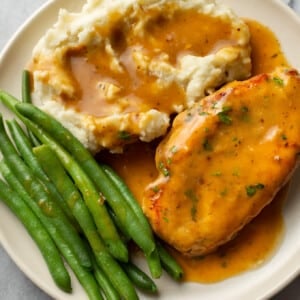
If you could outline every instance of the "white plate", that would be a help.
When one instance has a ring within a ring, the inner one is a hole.
[[[299,274],[300,266],[300,185],[296,183],[300,181],[300,171],[294,175],[289,199],[284,212],[286,231],[283,241],[273,257],[261,267],[253,271],[249,271],[221,282],[207,285],[186,283],[178,285],[170,280],[165,276],[157,282],[160,292],[159,299],[172,299],[239,300],[265,299],[278,291]],[[7,46],[0,57],[0,88],[8,91],[16,96],[20,96],[20,75],[30,56],[33,47],[42,34],[56,21],[58,9],[62,7],[71,10],[78,10],[85,1],[79,0],[57,0],[50,1],[35,14],[19,31]],[[73,284],[73,293],[69,295],[62,292],[54,285],[43,260],[38,250],[21,225],[7,209],[1,205],[0,212],[0,242],[22,271],[38,286],[55,299],[74,300],[85,300],[86,296],[76,279],[72,276]],[[271,0],[222,0],[227,4],[231,6],[240,16],[255,19],[270,27],[277,36],[290,63],[300,70],[300,21],[296,15],[279,1]],[[154,298],[143,294],[140,299],[152,299]],[[1,111],[5,114],[8,113],[1,107]]]

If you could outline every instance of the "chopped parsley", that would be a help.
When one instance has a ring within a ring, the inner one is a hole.
[[[168,216],[167,218],[168,212],[166,208],[163,212],[163,219],[167,224],[169,221]]]
[[[233,170],[232,175],[238,177],[240,176],[240,173],[239,168],[238,170],[237,168]]]
[[[195,204],[194,203],[191,209],[191,214],[193,221],[197,221],[196,220],[197,209]]]
[[[217,172],[213,172],[212,175],[213,176],[214,176],[218,177],[222,175],[222,172],[220,171],[215,171]]]
[[[242,106],[241,108],[241,112],[244,113],[245,113],[249,112],[249,108],[246,106]]]
[[[211,108],[212,109],[216,109],[217,107],[217,101],[213,102],[212,101]]]
[[[209,114],[207,112],[203,111],[199,112],[199,115],[202,116],[207,116]]]
[[[173,154],[175,154],[178,150],[176,146],[177,145],[173,145],[170,149],[170,152]]]
[[[213,149],[212,145],[211,144],[207,138],[206,138],[203,143],[202,145],[204,150],[207,151],[212,151]]]
[[[118,134],[119,139],[125,140],[129,140],[131,137],[130,133],[129,133],[126,131],[119,131]]]
[[[284,82],[281,78],[277,77],[273,77],[273,82],[279,86],[284,86]]]
[[[250,120],[249,117],[250,117],[249,114],[249,108],[247,106],[243,105],[240,110],[241,114],[241,120],[248,122]]]
[[[154,193],[158,193],[160,190],[161,189],[157,186],[152,187],[151,189]]]
[[[226,106],[222,108],[222,111],[217,114],[219,118],[219,120],[223,123],[227,125],[231,125],[232,123],[232,119],[229,115],[229,112],[231,112],[231,107],[226,107]]]
[[[160,170],[165,177],[166,177],[170,176],[170,172],[169,171],[163,162],[160,162],[158,165],[159,170]]]
[[[192,205],[191,210],[190,210],[193,221],[196,221],[197,207],[198,200],[197,196],[192,189],[188,189],[190,190],[186,190],[184,194],[185,194],[185,196],[189,198],[192,202]]]
[[[246,192],[249,197],[251,197],[255,195],[258,190],[260,190],[264,189],[265,186],[263,185],[265,184],[259,183],[255,185],[250,185],[246,187]]]
[[[165,216],[163,216],[163,220],[167,223],[169,222],[169,219]]]
[[[226,188],[225,188],[220,192],[220,196],[225,197],[228,193],[228,189]]]
[[[185,122],[190,122],[193,118],[194,117],[192,113],[192,112],[189,111],[186,113]]]

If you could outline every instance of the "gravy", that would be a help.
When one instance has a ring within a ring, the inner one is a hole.
[[[174,112],[174,107],[182,105],[185,100],[185,95],[183,87],[175,81],[168,83],[162,83],[157,74],[151,74],[154,72],[149,66],[150,61],[162,61],[175,67],[178,59],[181,55],[189,53],[198,56],[205,56],[218,50],[223,47],[236,44],[233,29],[228,21],[198,13],[193,10],[182,11],[164,14],[151,10],[144,13],[151,14],[151,21],[147,22],[144,35],[138,35],[125,21],[117,22],[116,26],[111,29],[101,28],[100,33],[107,35],[112,42],[112,48],[113,56],[109,53],[104,45],[92,47],[85,49],[75,49],[69,53],[70,70],[75,80],[79,83],[80,89],[79,101],[65,99],[67,104],[73,106],[78,110],[96,116],[108,116],[114,113],[125,113],[155,109],[169,114]],[[115,63],[117,58],[120,63]],[[167,70],[166,76],[170,76]],[[114,101],[117,97],[119,101]]]
[[[277,196],[271,204],[264,209],[262,213],[243,229],[235,239],[218,249],[216,252],[206,256],[197,258],[187,258],[172,250],[174,254],[184,270],[184,280],[187,281],[210,283],[222,280],[247,270],[255,268],[260,265],[270,257],[276,248],[283,232],[284,227],[282,213],[282,207],[288,190],[286,186]],[[124,154],[112,155],[101,154],[99,159],[104,160],[113,166],[125,180],[128,185],[138,200],[141,201],[145,187],[157,177],[157,171],[154,164],[155,144],[145,144],[140,143],[128,146]],[[264,26],[254,21],[246,20],[252,35],[251,41],[252,49],[253,75],[265,72],[270,72],[278,66],[289,66],[283,54],[278,41],[272,32]]]

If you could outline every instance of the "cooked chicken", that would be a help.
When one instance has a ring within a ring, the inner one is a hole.
[[[143,208],[156,234],[179,251],[189,256],[194,256],[207,254],[234,237],[240,229],[259,213],[270,201],[291,175],[297,164],[297,155],[300,150],[300,75],[294,69],[279,69],[272,73],[259,75],[243,82],[234,82],[205,98],[189,110],[183,112],[176,117],[170,132],[157,148],[156,157],[156,166],[160,173],[159,177],[147,187],[143,201]]]

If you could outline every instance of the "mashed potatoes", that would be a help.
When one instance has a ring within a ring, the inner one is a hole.
[[[68,128],[94,153],[106,147],[113,152],[122,151],[123,146],[138,139],[147,142],[165,134],[170,124],[171,116],[187,109],[204,96],[225,83],[237,79],[244,79],[250,75],[251,64],[248,27],[230,9],[212,0],[180,0],[176,1],[160,0],[88,0],[80,13],[71,13],[61,9],[57,22],[36,45],[30,65],[33,76],[33,103],[56,117]]]

